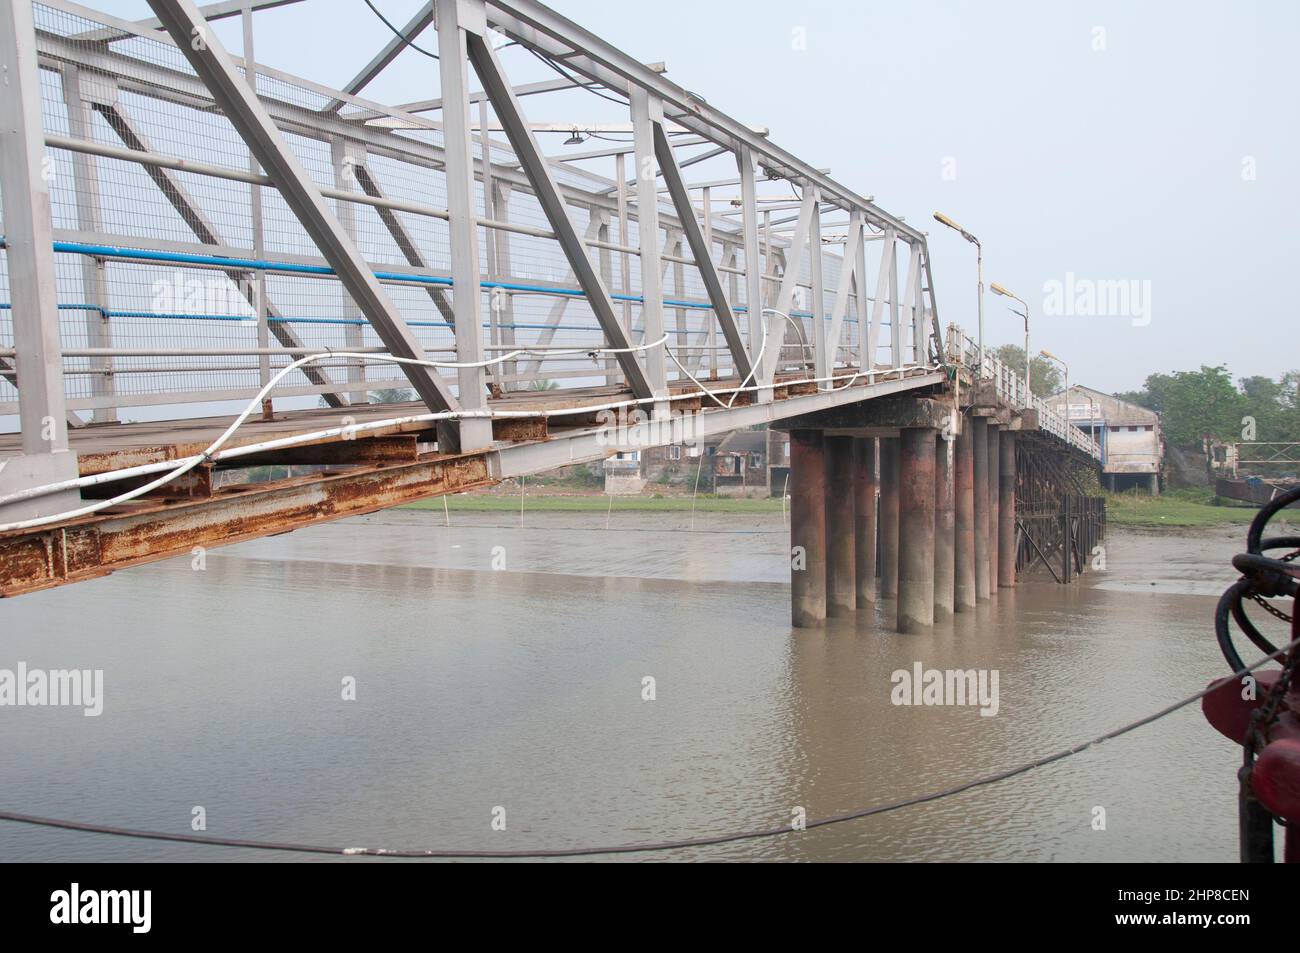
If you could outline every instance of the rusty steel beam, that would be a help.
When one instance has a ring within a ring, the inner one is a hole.
[[[265,484],[245,484],[229,490],[217,490],[211,498],[174,502],[146,501],[108,510],[88,521],[0,535],[0,597],[14,596],[105,575],[124,568],[191,553],[194,547],[222,546],[399,505],[432,496],[493,484],[486,453],[451,456],[433,455],[405,464],[379,464]]]
[[[346,439],[334,442],[312,444],[272,450],[239,458],[236,467],[253,467],[271,465],[329,465],[333,466],[413,462],[420,458],[418,444],[420,437],[413,433],[360,439]],[[429,442],[436,440],[436,432],[431,430],[424,433],[424,439]]]

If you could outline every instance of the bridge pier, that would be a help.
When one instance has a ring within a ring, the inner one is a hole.
[[[879,439],[880,465],[879,559],[880,564],[879,581],[879,594],[881,598],[894,598],[898,595],[900,509],[899,500],[900,465],[898,437],[883,437]]]
[[[905,633],[925,632],[932,628],[934,620],[935,521],[936,479],[935,429],[922,427],[908,427],[901,430],[900,452],[899,510],[900,514],[897,625],[899,631]]]
[[[934,619],[941,622],[950,619],[955,611],[955,565],[956,545],[955,522],[955,438],[946,433],[937,440],[935,450],[935,549],[934,572]]]
[[[877,598],[876,572],[877,568],[876,538],[877,534],[877,517],[876,438],[855,438],[853,442],[854,456],[854,529],[856,604],[860,608],[875,603]]]
[[[988,474],[988,486],[989,498],[988,519],[989,523],[987,548],[989,565],[988,574],[990,596],[996,596],[999,583],[999,534],[1000,486],[1000,450],[1002,434],[1002,426],[990,418],[987,427]]]
[[[984,417],[972,416],[969,421],[972,433],[974,538],[974,559],[976,596],[978,601],[987,601],[990,597],[989,572],[989,502],[988,457],[988,422]]]
[[[998,587],[1003,588],[1014,588],[1016,579],[1015,502],[1016,480],[1016,434],[1008,429],[1002,433],[1000,440],[998,529]]]
[[[939,398],[897,396],[794,418],[785,423],[791,434],[791,473],[792,617],[796,627],[818,626],[825,618],[847,616],[893,594],[896,628],[903,633],[926,632],[934,625],[993,597],[999,587],[1014,586],[1016,563],[1015,504],[1018,430],[1035,426],[1033,418],[982,402],[952,435],[952,404]]]
[[[855,466],[853,437],[825,435],[823,443],[827,469],[826,490],[827,575],[826,584],[826,614],[835,617],[851,615],[856,609],[855,546]]]
[[[790,523],[791,535],[791,557],[792,625],[797,628],[815,627],[823,623],[827,614],[826,591],[827,586],[825,529],[826,507],[826,469],[823,434],[814,430],[793,430],[790,435],[791,493]]]
[[[963,417],[955,442],[955,455],[953,481],[954,489],[954,608],[958,613],[975,609],[977,598],[976,577],[973,452],[973,425],[971,417]]]

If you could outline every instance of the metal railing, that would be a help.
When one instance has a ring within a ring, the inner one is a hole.
[[[984,362],[981,367],[979,345],[955,325],[948,325],[947,353],[949,362],[968,369],[980,379],[994,381],[998,398],[1016,410],[1031,409],[1036,412],[1039,429],[1059,439],[1095,459],[1101,460],[1101,445],[1095,438],[1069,422],[1065,416],[1052,409],[1044,399],[1033,394],[1026,389],[1023,371],[1014,369],[995,357],[986,349]]]
[[[938,319],[924,234],[541,4],[520,0],[437,0],[426,5],[425,27],[454,50],[462,43],[484,92],[465,89],[460,64],[440,60],[443,100],[388,106],[359,98],[376,68],[339,90],[225,53],[210,33],[201,51],[190,43],[185,11],[171,0],[150,0],[161,20],[134,23],[63,0],[30,3],[32,26],[14,42],[35,52],[43,128],[33,131],[49,164],[55,314],[64,405],[54,416],[77,426],[83,413],[110,422],[125,408],[185,406],[249,398],[294,357],[328,350],[418,356],[462,366],[421,373],[438,401],[473,409],[495,395],[552,383],[563,389],[605,384],[652,396],[685,377],[742,378],[763,354],[753,377],[764,384],[783,372],[827,378],[839,367],[914,368],[938,351]],[[528,124],[520,107],[575,88],[609,101],[593,105],[630,124],[624,143],[573,155],[543,153],[539,124]],[[381,388],[422,386],[412,370],[342,358],[301,368],[275,388],[273,398],[346,406]],[[27,348],[18,339],[10,305],[18,281],[0,254],[0,416],[19,412],[18,378]],[[546,65],[559,79],[512,87],[502,66],[508,58]],[[589,356],[594,347],[645,346],[666,336],[671,352]],[[247,48],[255,41],[255,0],[244,14]],[[0,187],[20,191],[28,182],[9,170]],[[318,242],[323,227],[336,238],[328,248]]]

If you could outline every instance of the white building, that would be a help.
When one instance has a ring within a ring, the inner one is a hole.
[[[1121,491],[1138,487],[1158,495],[1163,458],[1164,442],[1159,413],[1089,388],[1075,385],[1066,392],[1060,392],[1047,399],[1049,406],[1057,412],[1065,415],[1073,425],[1091,434],[1101,445],[1103,487],[1113,491]]]

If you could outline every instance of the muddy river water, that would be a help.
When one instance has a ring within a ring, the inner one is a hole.
[[[1235,577],[1227,560],[1243,548],[1243,528],[1155,534],[1112,530],[1104,569],[1067,588],[1039,575],[925,636],[899,636],[882,622],[890,604],[814,632],[790,629],[786,530],[780,515],[676,514],[604,513],[453,514],[447,527],[440,511],[390,511],[135,569],[0,604],[0,668],[103,670],[102,714],[88,718],[79,707],[0,707],[0,771],[5,809],[102,823],[185,833],[201,816],[210,835],[352,846],[524,849],[647,841],[788,824],[798,807],[814,819],[941,788],[1051,752],[1158,709],[1227,671],[1211,633],[1214,598]],[[679,852],[682,859],[1234,861],[1236,748],[1211,731],[1194,705],[1148,728],[1002,784],[862,821],[758,841]],[[9,860],[287,860],[290,855],[148,842],[0,824],[0,855]],[[969,705],[898,704],[896,671],[922,669],[997,672],[997,714]]]

